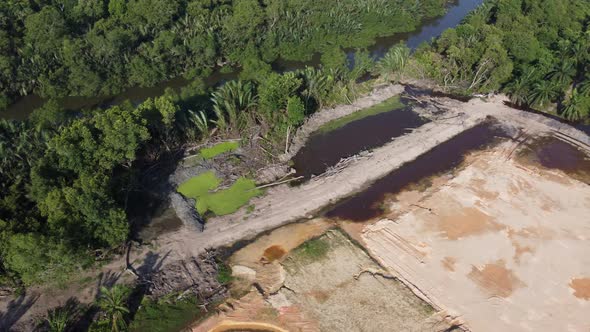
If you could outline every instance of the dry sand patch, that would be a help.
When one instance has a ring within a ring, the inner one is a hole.
[[[584,183],[569,177],[560,169],[549,170],[506,158],[507,146],[500,146],[492,150],[481,154],[435,193],[424,197],[419,205],[430,209],[414,208],[394,221],[385,219],[366,227],[362,237],[370,253],[391,272],[401,277],[418,293],[434,305],[462,318],[468,327],[475,331],[545,331],[549,330],[586,331],[590,330],[590,279],[585,276],[590,276],[590,228],[588,224],[590,212],[590,187]]]
[[[301,258],[296,250],[283,263],[287,272],[284,288],[276,295],[301,308],[306,317],[314,317],[318,322],[321,331],[439,331],[444,330],[450,326],[443,320],[444,314],[437,314],[433,308],[416,296],[402,283],[394,279],[376,263],[360,248],[355,245],[339,231],[330,231],[315,241],[325,241],[330,248],[324,256],[311,260]]]

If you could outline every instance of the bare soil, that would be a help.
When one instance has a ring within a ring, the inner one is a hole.
[[[521,331],[562,330],[566,325],[570,331],[586,331],[590,325],[587,313],[590,297],[590,260],[587,254],[590,250],[590,233],[587,223],[590,212],[590,187],[579,179],[579,171],[573,177],[561,169],[540,167],[539,163],[518,157],[518,149],[529,149],[516,142],[509,141],[491,150],[472,155],[454,178],[448,179],[436,188],[430,188],[417,204],[427,209],[395,203],[405,211],[392,219],[384,219],[366,227],[362,236],[367,249],[388,271],[407,283],[419,295],[434,306],[462,319],[465,328],[475,331]]]
[[[237,278],[244,277],[244,265],[281,267],[282,273],[275,270],[274,275],[283,274],[279,287],[271,292],[264,291],[264,285],[269,276],[264,269],[257,268],[254,276],[248,282],[258,285],[238,300],[231,300],[219,307],[217,314],[193,327],[191,331],[222,331],[229,326],[268,326],[269,332],[281,329],[292,331],[440,331],[450,327],[445,314],[436,311],[429,305],[414,295],[408,287],[393,278],[377,264],[359,247],[354,244],[340,231],[323,229],[323,235],[317,233],[320,225],[329,225],[320,219],[301,224],[285,226],[259,239],[235,254],[229,261],[239,265],[232,265]],[[285,231],[297,231],[307,234],[307,239],[314,235],[314,243],[321,242],[328,248],[326,252],[307,253],[303,247],[289,248],[289,252],[284,251],[282,257],[272,262],[260,261],[260,249],[284,239]]]

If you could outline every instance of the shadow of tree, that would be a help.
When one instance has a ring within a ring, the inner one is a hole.
[[[0,331],[9,331],[13,326],[30,308],[38,299],[40,295],[36,294],[27,296],[26,292],[16,298],[10,301],[7,307],[6,311],[0,311]]]
[[[113,287],[120,278],[122,274],[121,272],[117,272],[109,271],[105,273],[103,271],[99,274],[97,282],[95,299],[99,299],[98,298],[100,294],[100,288],[104,286],[104,287],[109,288]]]
[[[129,322],[133,320],[143,300],[149,289],[150,283],[150,275],[160,270],[164,262],[168,257],[172,251],[168,251],[165,255],[161,257],[160,254],[156,253],[150,251],[146,256],[141,266],[134,270],[138,275],[140,279],[130,294],[127,304],[129,311],[128,318]]]
[[[161,257],[160,254],[155,253],[151,251],[147,253],[145,258],[141,266],[136,269],[138,275],[143,279],[148,278],[151,274],[160,270],[164,262],[168,257],[172,251],[168,251],[165,255]]]
[[[60,312],[65,313],[67,317],[68,323],[68,330],[73,330],[72,328],[80,323],[83,318],[84,318],[89,306],[81,303],[78,299],[74,297],[70,297],[65,304],[48,311],[45,319],[39,323],[38,329],[42,331],[49,331],[49,323],[47,319],[53,314]],[[75,329],[75,331],[79,331],[79,329]]]

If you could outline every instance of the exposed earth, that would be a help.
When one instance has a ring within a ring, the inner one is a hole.
[[[362,237],[369,252],[389,271],[407,282],[428,301],[456,316],[460,316],[466,326],[474,331],[519,331],[562,330],[566,325],[570,331],[587,331],[589,327],[587,287],[590,274],[590,261],[585,253],[590,252],[590,230],[587,225],[590,208],[590,189],[587,184],[576,180],[559,170],[550,170],[524,157],[509,158],[515,143],[508,142],[488,151],[470,156],[466,165],[456,176],[416,202],[406,213],[395,219],[383,219],[363,230]],[[585,174],[590,175],[590,167]]]

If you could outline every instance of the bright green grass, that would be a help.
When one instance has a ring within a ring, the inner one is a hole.
[[[305,264],[313,262],[326,257],[330,249],[330,244],[327,240],[322,237],[318,238],[312,239],[304,243],[295,249],[293,252],[297,260]]]
[[[350,123],[367,117],[394,110],[403,108],[405,106],[400,100],[400,96],[395,96],[379,104],[366,109],[361,110],[335,120],[329,122],[322,126],[318,129],[318,133],[326,133],[342,127]]]
[[[251,198],[261,195],[263,192],[259,189],[255,189],[256,185],[254,180],[244,178],[240,178],[229,188],[198,197],[196,207],[198,212],[202,215],[208,211],[210,211],[219,216],[230,214],[238,210],[239,208],[248,203]]]
[[[239,142],[237,141],[231,141],[229,142],[223,142],[215,145],[209,148],[204,148],[200,150],[200,154],[205,160],[211,159],[221,154],[232,151],[236,150],[239,146]]]
[[[179,331],[187,327],[187,325],[206,316],[206,314],[198,305],[198,301],[193,296],[185,299],[171,302],[163,301],[154,301],[144,298],[141,305],[129,327],[129,331],[134,332],[146,331],[163,332]]]
[[[196,199],[201,196],[207,195],[209,191],[214,189],[218,187],[221,182],[221,180],[215,175],[213,171],[208,171],[190,179],[182,184],[178,187],[177,191],[186,197]]]

